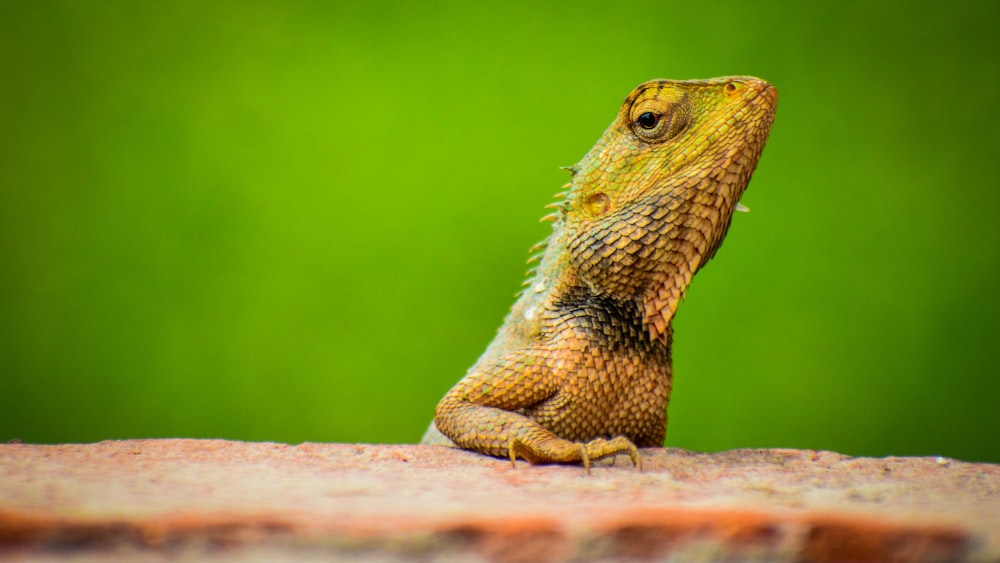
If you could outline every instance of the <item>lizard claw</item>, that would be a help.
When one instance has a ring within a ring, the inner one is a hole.
[[[518,457],[525,459],[532,463],[545,462],[571,463],[580,462],[588,475],[593,461],[615,456],[622,453],[627,454],[635,467],[642,471],[641,457],[636,446],[627,438],[622,435],[611,439],[598,438],[585,443],[576,443],[564,440],[558,440],[561,446],[559,450],[555,450],[534,445],[519,437],[512,437],[508,442],[508,454],[512,467],[516,467],[516,461]]]
[[[508,446],[508,452],[512,468],[516,468],[516,462],[519,452],[524,459],[528,459],[524,454],[528,447],[523,441],[516,437],[512,437],[509,441]]]
[[[623,436],[619,436],[608,440],[601,438],[596,439],[589,442],[585,445],[587,458],[596,459],[614,456],[621,453],[627,454],[635,467],[641,472],[642,468],[641,457],[636,446],[627,438]],[[589,463],[585,462],[585,465],[589,467]]]

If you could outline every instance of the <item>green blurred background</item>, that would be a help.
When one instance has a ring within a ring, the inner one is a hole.
[[[405,2],[344,6],[329,2],[4,2],[0,24],[0,440],[55,442],[178,436],[282,441],[417,442],[439,399],[486,347],[518,290],[529,246],[547,234],[543,207],[568,177],[557,167],[578,161],[606,128],[631,88],[647,79],[752,74],[772,80],[782,95],[775,128],[745,202],[754,212],[737,216],[720,256],[698,276],[676,320],[675,385],[667,444],[701,451],[757,446],[829,449],[857,455],[936,455],[1000,462],[1000,246],[1000,156],[999,2],[782,3],[730,2],[413,5]]]

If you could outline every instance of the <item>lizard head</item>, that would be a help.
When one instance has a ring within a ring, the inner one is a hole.
[[[769,83],[753,77],[729,77],[698,81],[653,80],[640,85],[626,99],[615,121],[581,162],[571,169],[574,175],[557,224],[575,275],[595,293],[623,300],[638,300],[652,338],[666,338],[670,321],[695,272],[713,256],[725,236],[739,200],[749,182],[770,131],[777,104],[777,92]]]

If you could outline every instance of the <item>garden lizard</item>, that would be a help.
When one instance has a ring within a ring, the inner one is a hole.
[[[581,463],[589,469],[591,461],[624,453],[641,469],[638,447],[664,446],[668,403],[672,387],[671,320],[695,273],[715,254],[724,238],[770,132],[777,105],[777,90],[765,80],[744,76],[689,81],[653,80],[638,86],[625,100],[615,120],[581,162],[569,168],[572,178],[545,219],[554,222],[551,236],[531,250],[538,252],[528,262],[538,262],[492,343],[467,373],[442,399],[422,443],[456,446],[515,461],[519,457],[535,463]]]

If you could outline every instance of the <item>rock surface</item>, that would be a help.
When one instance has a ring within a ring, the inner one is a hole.
[[[739,450],[706,455],[675,449],[643,449],[643,472],[636,471],[625,457],[594,467],[588,476],[581,467],[511,465],[505,461],[438,446],[255,443],[181,439],[116,441],[79,445],[0,444],[0,559],[16,561],[198,561],[347,560],[390,561],[631,561],[667,559],[706,561],[1000,561],[1000,465],[969,463],[939,458],[852,458],[834,453],[796,450]]]

